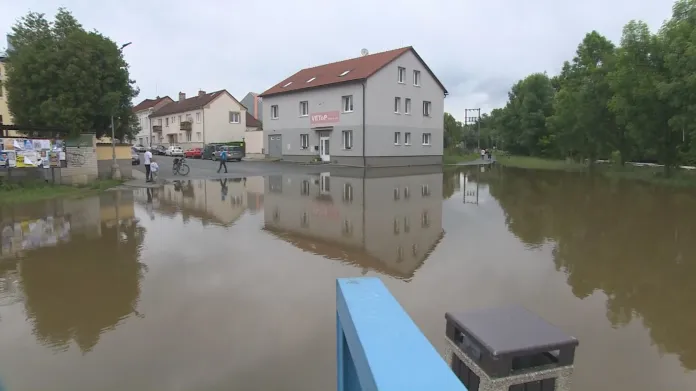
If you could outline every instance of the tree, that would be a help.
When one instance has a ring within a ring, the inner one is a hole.
[[[447,148],[455,146],[461,141],[461,123],[456,120],[450,113],[444,112],[444,147]]]
[[[660,42],[650,31],[646,23],[639,21],[631,21],[624,28],[620,47],[617,51],[615,66],[609,76],[609,80],[613,93],[609,106],[616,117],[618,123],[626,129],[624,136],[625,148],[628,149],[630,144],[638,156],[663,160],[668,155],[674,153],[664,139],[665,133],[658,130],[668,128],[667,106],[665,101],[658,96],[658,84],[662,78],[660,69],[661,55],[659,48]],[[628,153],[622,150],[622,158],[629,158]]]
[[[49,22],[43,14],[31,12],[19,20],[12,30],[12,50],[8,52],[6,89],[8,93],[8,106],[17,124],[28,126],[60,127],[67,128],[73,136],[83,132],[95,131],[98,137],[110,135],[111,115],[116,119],[115,131],[117,138],[123,139],[132,136],[133,127],[132,106],[131,101],[138,93],[133,81],[129,79],[128,67],[116,43],[95,31],[87,33],[68,10],[60,8],[53,22]]]
[[[546,125],[546,118],[552,114],[554,91],[551,81],[545,73],[535,73],[516,83],[511,89],[508,102],[505,108],[505,112],[500,118],[501,130],[500,135],[506,149],[514,153],[537,156],[549,155],[551,151],[551,136]]]
[[[617,126],[613,115],[607,107],[612,95],[607,76],[613,65],[615,48],[611,42],[595,30],[587,34],[577,49],[575,58],[564,71],[559,81],[560,88],[556,96],[553,108],[554,113],[549,119],[549,124],[557,134],[561,150],[570,155],[588,159],[591,164],[599,157],[610,153],[611,146],[619,144],[616,130]]]
[[[696,137],[696,97],[692,94],[696,87],[696,80],[693,76],[696,72],[696,49],[693,44],[696,33],[696,0],[678,0],[673,7],[672,17],[665,23],[658,34],[656,46],[660,51],[656,58],[656,67],[660,77],[657,82],[657,86],[659,98],[666,103],[666,107],[661,106],[660,119],[668,118],[666,125],[662,121],[662,126],[657,129],[660,149],[659,154],[662,161],[665,165],[666,174],[670,174],[670,168],[678,164],[678,150],[680,145],[686,142],[685,134],[690,132]]]

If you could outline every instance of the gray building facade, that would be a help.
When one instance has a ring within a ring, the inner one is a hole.
[[[285,160],[303,162],[316,160],[357,167],[385,167],[441,164],[443,152],[444,118],[444,99],[447,92],[413,48],[409,47],[303,70],[261,94],[263,109],[264,137],[267,155]],[[353,78],[345,81],[340,77],[349,77],[353,73]],[[320,85],[312,86],[319,79]]]
[[[262,98],[259,97],[257,93],[250,92],[239,102],[247,108],[248,113],[258,120],[263,122],[263,113]]]

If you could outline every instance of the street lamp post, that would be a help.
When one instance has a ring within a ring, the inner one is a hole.
[[[112,179],[119,180],[122,178],[120,167],[118,164],[116,156],[115,130],[114,121],[114,115],[112,110],[111,121],[111,133],[112,155]],[[133,43],[129,42],[119,47],[119,53],[126,47]]]

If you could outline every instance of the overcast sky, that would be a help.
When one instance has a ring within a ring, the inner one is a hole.
[[[642,19],[656,30],[670,14],[673,0],[478,0],[352,0],[348,1],[290,0],[264,0],[260,1],[216,0],[124,0],[105,2],[90,0],[0,0],[0,33],[4,36],[19,17],[32,10],[52,16],[60,5],[68,8],[86,29],[96,29],[119,43],[134,42],[123,51],[132,75],[141,91],[138,101],[158,95],[169,95],[175,99],[180,90],[192,95],[200,89],[207,91],[226,89],[241,100],[248,91],[261,92],[302,68],[358,56],[363,47],[372,53],[412,45],[450,92],[445,101],[445,109],[457,117],[463,117],[464,109],[480,107],[486,111],[504,104],[511,84],[531,72],[546,71],[550,74],[558,73],[563,60],[570,59],[584,34],[595,29],[618,43],[623,25],[631,19]]]

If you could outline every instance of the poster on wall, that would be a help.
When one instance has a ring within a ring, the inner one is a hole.
[[[3,149],[2,154],[6,156],[7,167],[13,168],[16,167],[16,152],[13,150],[4,150]]]
[[[3,142],[4,140],[2,147],[3,150],[14,150],[14,144],[13,139],[4,139]]]
[[[49,161],[50,167],[51,167],[55,168],[60,167],[60,163],[59,156],[57,152],[50,152],[49,155]]]
[[[27,166],[25,166],[24,157],[24,151],[18,150],[20,151],[15,151],[16,155],[16,167],[19,168],[23,168]]]

